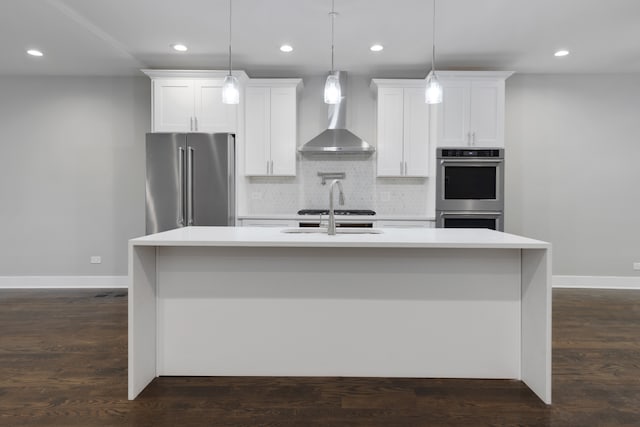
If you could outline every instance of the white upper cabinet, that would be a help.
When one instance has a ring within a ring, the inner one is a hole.
[[[238,124],[238,106],[223,104],[221,100],[222,83],[227,71],[182,71],[160,70],[143,70],[152,80],[152,132],[225,132],[236,133]],[[242,72],[237,72],[240,82],[246,81],[246,74]]]
[[[424,102],[425,80],[385,79],[373,79],[371,85],[377,92],[377,177],[427,177],[429,170],[429,105]]]
[[[438,146],[483,147],[504,147],[505,107],[505,81],[513,72],[441,71],[437,73],[443,86],[443,102],[438,112]]]
[[[245,174],[249,176],[296,176],[297,116],[297,94],[302,85],[302,79],[251,79],[247,85],[245,98],[246,102],[245,111]]]

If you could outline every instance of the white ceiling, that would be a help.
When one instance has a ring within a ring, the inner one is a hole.
[[[228,29],[228,0],[0,0],[0,75],[133,75],[143,68],[219,69],[227,67]],[[436,25],[437,69],[489,69],[541,73],[640,72],[640,0],[438,0]],[[251,77],[286,76],[326,73],[330,67],[330,0],[233,0],[233,50],[234,68],[245,69]],[[336,69],[378,77],[423,77],[430,68],[432,0],[336,0]],[[181,41],[190,47],[187,53],[176,53],[168,45]],[[42,58],[28,57],[24,51],[32,46],[46,53]],[[572,52],[567,58],[555,58],[552,52],[563,47]],[[292,44],[295,50],[287,55],[277,48],[286,42]],[[373,53],[367,48],[374,43],[385,45],[383,52]]]

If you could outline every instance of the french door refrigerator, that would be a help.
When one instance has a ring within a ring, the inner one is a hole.
[[[235,138],[233,134],[221,133],[210,134],[204,133],[146,133],[146,235],[186,226],[218,226],[235,225]]]

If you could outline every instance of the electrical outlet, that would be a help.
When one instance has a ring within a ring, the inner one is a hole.
[[[636,270],[640,270],[640,262],[634,262],[633,265],[633,269]]]
[[[93,264],[101,264],[101,256],[91,256],[90,259],[90,263]]]

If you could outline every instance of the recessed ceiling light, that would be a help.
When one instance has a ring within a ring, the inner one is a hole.
[[[188,50],[187,46],[186,46],[182,44],[174,44],[170,46],[175,50],[180,52],[184,52]]]
[[[291,52],[293,51],[293,47],[291,45],[285,44],[281,46],[280,49],[283,52],[287,52],[285,53]]]
[[[554,53],[554,56],[559,57],[561,57],[569,55],[569,51],[567,50],[559,50]]]
[[[28,51],[27,49],[27,54],[32,55],[30,56],[41,57],[43,56],[43,53],[39,50],[33,49],[29,49]]]
[[[370,47],[370,51],[377,52],[381,51],[385,48],[381,45],[379,44],[375,44]]]

